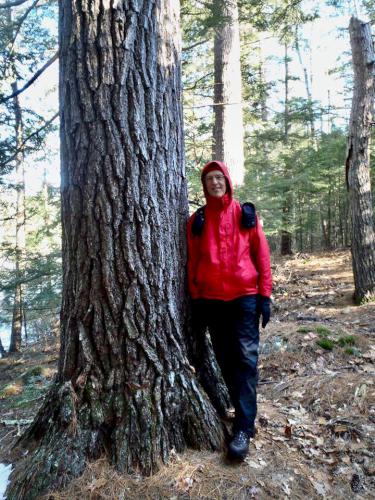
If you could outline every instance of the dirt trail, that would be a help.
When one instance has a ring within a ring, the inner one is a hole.
[[[73,482],[66,491],[48,498],[71,500],[81,498],[103,499],[176,498],[237,499],[298,498],[367,499],[375,497],[375,303],[356,307],[352,303],[353,286],[349,251],[311,255],[303,255],[274,262],[275,292],[274,314],[272,321],[262,333],[260,366],[259,405],[256,437],[252,442],[249,456],[243,464],[228,464],[221,454],[191,451],[173,457],[169,466],[164,466],[152,478],[119,475],[102,460],[90,465],[84,476]],[[53,374],[57,352],[46,345],[47,353],[23,356],[16,363],[1,359],[0,370],[0,421],[32,417]],[[8,425],[0,429],[0,462],[7,445],[18,429]],[[22,405],[28,385],[39,388],[34,401]],[[4,395],[4,384],[11,382],[18,387],[13,394]],[[35,374],[26,376],[32,367]]]

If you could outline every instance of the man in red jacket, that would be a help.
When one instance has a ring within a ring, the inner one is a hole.
[[[192,300],[195,323],[202,330],[208,327],[216,357],[231,397],[235,409],[234,434],[228,448],[229,457],[243,459],[248,452],[249,440],[254,434],[254,424],[257,410],[256,395],[259,336],[259,320],[261,315],[264,328],[270,319],[270,299],[272,288],[269,247],[260,223],[254,213],[250,215],[250,225],[244,218],[244,210],[238,201],[233,198],[233,191],[228,169],[222,162],[214,161],[209,163],[203,168],[201,177],[207,204],[189,218],[187,231],[188,247],[188,276],[189,290]]]

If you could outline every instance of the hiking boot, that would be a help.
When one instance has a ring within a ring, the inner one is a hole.
[[[236,431],[234,436],[228,447],[228,454],[230,458],[243,460],[246,456],[248,452],[249,448],[249,442],[250,438],[249,434],[244,431]]]

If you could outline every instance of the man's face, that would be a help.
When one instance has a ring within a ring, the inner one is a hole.
[[[220,170],[213,170],[208,173],[204,178],[205,186],[209,195],[215,197],[219,198],[223,196],[226,192],[226,182],[225,177]]]

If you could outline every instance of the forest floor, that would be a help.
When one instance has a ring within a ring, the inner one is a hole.
[[[47,496],[50,500],[98,499],[232,499],[301,498],[364,499],[375,498],[375,303],[358,306],[352,304],[353,284],[349,251],[300,255],[274,262],[275,302],[272,321],[261,334],[259,404],[256,437],[251,441],[249,457],[241,464],[228,464],[223,454],[192,451],[172,456],[170,463],[150,478],[120,475],[102,459],[89,465],[84,475],[71,483],[67,490]],[[6,462],[9,445],[35,413],[55,372],[58,355],[56,346],[47,342],[44,346],[30,347],[20,356],[0,360],[0,462]]]

